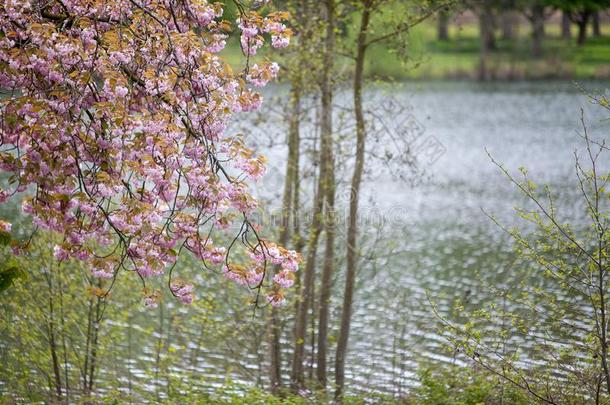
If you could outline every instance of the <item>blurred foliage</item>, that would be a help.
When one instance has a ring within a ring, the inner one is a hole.
[[[531,403],[529,398],[520,390],[499,377],[476,368],[452,366],[433,368],[428,368],[424,366],[418,374],[421,385],[413,391],[413,400],[416,404],[453,405],[500,404],[525,405]]]
[[[610,372],[607,366],[608,356],[607,316],[610,306],[607,298],[610,272],[610,196],[606,186],[610,181],[610,175],[605,164],[608,151],[606,138],[594,138],[589,134],[585,119],[581,116],[582,151],[575,153],[575,173],[573,187],[579,197],[569,214],[557,207],[557,194],[547,185],[539,186],[530,177],[526,168],[519,168],[519,175],[513,175],[499,163],[491,159],[525,198],[523,206],[516,208],[516,215],[523,221],[520,227],[508,228],[494,217],[489,217],[514,240],[515,266],[505,270],[516,272],[519,284],[489,285],[489,299],[475,309],[467,310],[461,301],[454,304],[455,319],[461,319],[461,324],[444,319],[446,333],[452,345],[452,350],[518,387],[536,401],[567,403],[607,403],[610,399]],[[605,99],[591,96],[591,100],[603,108]]]
[[[69,402],[76,399],[83,400],[92,395],[96,397],[113,397],[120,401],[157,401],[163,398],[201,397],[210,383],[206,381],[206,375],[214,375],[214,386],[222,385],[222,378],[240,369],[240,357],[256,351],[260,341],[250,328],[259,327],[265,316],[252,318],[242,310],[243,302],[249,295],[218,275],[212,273],[208,279],[195,270],[199,268],[189,256],[174,271],[175,275],[181,274],[198,279],[201,285],[212,285],[206,296],[201,296],[187,309],[167,293],[157,309],[145,309],[142,299],[142,284],[136,275],[120,273],[120,280],[109,290],[111,280],[94,279],[80,261],[56,262],[52,253],[57,237],[39,231],[33,238],[26,254],[15,257],[7,250],[0,252],[0,264],[9,269],[27,269],[28,277],[9,277],[14,286],[0,297],[0,358],[4,359],[0,372],[0,397],[16,402],[57,402],[60,398]],[[234,353],[234,359],[222,359],[222,349]],[[210,348],[218,348],[217,354],[209,353]],[[163,285],[150,287],[164,289]]]

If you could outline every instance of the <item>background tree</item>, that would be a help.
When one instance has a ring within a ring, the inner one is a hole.
[[[333,177],[332,104],[333,86],[332,82],[335,34],[335,18],[336,8],[333,0],[326,0],[321,6],[321,12],[324,18],[325,35],[322,44],[323,55],[320,69],[319,84],[321,96],[320,143],[320,168],[314,203],[307,247],[307,256],[300,295],[300,299],[295,326],[295,347],[292,360],[291,385],[293,391],[297,391],[303,387],[304,381],[303,365],[308,312],[312,306],[318,241],[321,232],[325,224],[325,207],[332,210],[332,199],[329,205],[329,195],[334,194]],[[332,267],[332,261],[324,265],[325,277],[328,281]],[[331,235],[330,243],[334,243]],[[332,254],[327,248],[327,254]]]
[[[321,41],[321,18],[318,7],[315,2],[299,0],[295,1],[279,2],[277,8],[289,11],[292,17],[291,28],[296,32],[294,44],[281,55],[281,66],[284,73],[283,77],[287,79],[290,84],[289,103],[287,109],[286,120],[288,125],[287,144],[287,159],[282,200],[279,235],[278,242],[284,246],[292,244],[298,252],[304,247],[298,230],[300,183],[301,175],[301,124],[303,99],[313,92],[318,91],[315,82],[320,64],[317,44]],[[282,332],[282,318],[277,308],[272,308],[269,321],[270,339],[270,380],[273,393],[278,393],[282,386],[281,347],[280,340]],[[299,273],[294,273],[294,280],[287,280],[288,285],[294,283],[300,288]],[[276,274],[282,270],[276,265]],[[298,310],[299,300],[296,301]]]
[[[441,10],[438,14],[437,23],[438,27],[437,38],[440,40],[449,40],[449,21],[450,17],[449,10]]]
[[[521,3],[523,15],[530,21],[532,32],[531,36],[532,38],[532,51],[534,56],[538,57],[542,55],[542,44],[545,34],[545,20],[554,12],[548,8],[546,0],[535,0],[533,1],[528,1]]]
[[[442,10],[446,10],[454,3],[450,1],[443,2],[429,1],[405,3],[381,0],[368,0],[361,3],[357,9],[360,20],[357,33],[354,56],[355,68],[353,87],[354,110],[356,125],[356,149],[354,167],[349,191],[349,213],[347,229],[346,254],[346,277],[341,318],[341,326],[338,339],[335,363],[335,398],[340,400],[343,394],[345,379],[345,366],[351,321],[358,256],[358,210],[361,185],[365,163],[365,151],[367,133],[363,105],[364,69],[368,48],[375,44],[387,44],[391,46],[397,43],[403,44],[411,29]],[[407,18],[401,13],[401,20],[394,25],[387,25],[381,27],[376,24],[376,17],[383,14],[386,6],[395,12],[398,5],[403,7]]]
[[[601,37],[601,31],[600,14],[600,10],[598,10],[593,13],[592,20],[592,26],[593,36],[597,38]]]
[[[587,26],[595,13],[610,7],[610,3],[606,0],[597,1],[595,0],[548,0],[549,4],[554,6],[566,13],[572,22],[578,26],[578,33],[577,42],[580,46],[585,43],[587,35]]]
[[[564,39],[571,39],[572,35],[571,34],[571,20],[568,12],[564,11],[561,12],[562,17],[561,22],[561,37]]]

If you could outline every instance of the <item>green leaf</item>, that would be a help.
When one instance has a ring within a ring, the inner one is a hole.
[[[8,233],[4,231],[0,231],[0,246],[8,246],[10,243],[12,239],[11,235]]]
[[[0,271],[0,292],[6,290],[12,286],[14,281],[20,278],[24,278],[27,276],[26,272],[22,269],[14,259],[9,259],[8,263],[5,263]]]

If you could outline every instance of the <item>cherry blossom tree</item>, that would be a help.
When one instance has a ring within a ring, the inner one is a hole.
[[[263,61],[250,66],[250,60],[267,41],[274,47],[287,47],[292,32],[284,24],[288,14],[270,11],[263,1],[235,2],[240,15],[235,24],[223,19],[222,3],[203,0],[3,0],[0,4],[0,86],[10,95],[0,102],[0,171],[10,176],[8,189],[0,191],[0,203],[24,192],[23,212],[31,217],[36,228],[60,233],[64,241],[53,248],[56,260],[76,258],[86,262],[94,277],[110,279],[109,287],[102,293],[105,297],[122,273],[133,273],[143,280],[145,304],[154,308],[161,294],[146,287],[148,277],[167,276],[169,291],[183,303],[193,302],[193,284],[172,276],[172,271],[182,251],[189,251],[200,260],[202,267],[221,272],[228,278],[257,290],[257,305],[262,291],[267,302],[277,306],[284,302],[283,288],[291,285],[301,257],[261,237],[259,227],[248,218],[258,204],[248,190],[248,182],[259,180],[265,172],[265,159],[247,147],[244,138],[224,130],[233,114],[257,110],[263,99],[254,88],[263,86],[278,74],[278,64]],[[234,24],[239,30],[241,47],[246,60],[243,70],[234,72],[221,55]],[[266,275],[267,264],[280,265],[282,270],[271,280]],[[239,229],[224,243],[229,228]],[[22,254],[26,248],[15,244],[13,250]]]

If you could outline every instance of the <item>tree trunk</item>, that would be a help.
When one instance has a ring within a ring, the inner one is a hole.
[[[545,7],[537,1],[532,7],[531,24],[532,22],[532,51],[534,56],[538,57],[542,55],[542,41],[545,35],[544,30],[544,19],[545,21],[544,11]]]
[[[164,306],[161,302],[158,307],[159,309],[159,325],[157,343],[156,353],[155,358],[155,367],[154,382],[157,399],[158,402],[161,402],[161,398],[159,388],[159,378],[161,366],[161,352],[163,345],[164,323]]]
[[[92,395],[95,381],[95,374],[97,370],[97,354],[99,343],[99,334],[101,322],[101,299],[98,297],[96,297],[95,316],[95,321],[93,327],[93,337],[91,353],[91,357],[88,392]],[[99,286],[101,287],[101,281]]]
[[[488,11],[485,16],[485,23],[487,28],[486,31],[485,39],[487,43],[488,50],[497,50],[497,46],[495,33],[496,27],[496,22],[494,17],[493,12],[490,6],[488,6]]]
[[[600,15],[599,11],[595,11],[592,16],[592,20],[593,36],[597,38],[601,37],[602,36],[601,31],[600,19]]]
[[[501,25],[502,39],[507,41],[511,41],[515,39],[518,24],[517,17],[514,11],[510,10],[504,12],[501,17]]]
[[[578,21],[577,19],[578,31],[578,37],[577,42],[579,46],[583,45],[586,41],[587,33],[587,27],[590,16],[590,13],[586,12],[584,12],[579,15]]]
[[[70,384],[68,358],[68,353],[66,339],[65,313],[64,309],[63,290],[63,281],[61,277],[61,273],[62,272],[58,271],[59,279],[58,285],[60,310],[61,330],[62,350],[63,352],[64,370],[65,394],[66,398],[66,403],[71,403],[70,398]]]
[[[571,22],[570,17],[568,12],[563,11],[562,14],[561,31],[561,35],[562,39],[569,39],[572,37],[571,32]]]
[[[321,163],[318,184],[318,189],[314,199],[313,216],[307,244],[307,256],[302,280],[298,305],[298,310],[295,322],[295,346],[292,360],[291,379],[291,387],[293,392],[297,392],[303,386],[303,368],[305,337],[307,322],[307,316],[311,303],[312,298],[311,294],[315,275],[315,261],[317,254],[318,241],[321,230],[321,221],[324,199],[323,187],[321,179],[325,178],[325,163]]]
[[[343,297],[343,304],[335,364],[335,383],[336,387],[335,398],[341,402],[344,391],[345,377],[345,365],[351,321],[357,264],[358,208],[360,187],[364,168],[366,128],[362,102],[363,75],[367,46],[367,35],[370,18],[371,2],[367,1],[364,7],[357,43],[357,51],[354,81],[354,107],[356,119],[356,133],[357,137],[356,158],[351,186],[346,258],[347,267],[346,272],[346,282]]]
[[[322,107],[321,126],[320,169],[317,192],[314,201],[313,216],[308,243],[307,259],[303,277],[299,307],[295,324],[295,348],[292,361],[291,380],[291,389],[296,392],[303,386],[304,378],[303,368],[305,337],[307,322],[307,314],[313,299],[312,292],[315,273],[315,262],[319,237],[322,228],[324,202],[327,192],[327,179],[330,163],[324,156],[332,156],[332,78],[334,38],[335,23],[334,18],[335,7],[334,0],[326,0],[324,4],[327,26],[321,78]]]
[[[83,370],[82,374],[83,382],[83,392],[86,398],[89,393],[87,392],[88,384],[88,375],[90,356],[90,351],[92,332],[91,333],[92,327],[93,301],[93,298],[90,298],[89,301],[88,312],[87,329],[86,333],[85,356]]]
[[[326,213],[324,223],[326,238],[325,254],[321,284],[320,291],[318,333],[317,371],[316,376],[320,387],[325,388],[327,379],[326,374],[326,362],[328,333],[329,311],[332,282],[332,278],[334,267],[335,221],[335,192],[334,159],[332,147],[326,151],[325,159],[329,162],[326,182],[325,186],[326,206]],[[326,119],[323,123],[322,131],[328,132],[332,135],[332,96],[327,102],[323,102],[323,109],[330,109],[327,113],[322,112]]]
[[[281,223],[278,243],[282,246],[287,246],[290,239],[293,197],[295,176],[294,172],[296,168],[294,159],[298,159],[296,146],[299,136],[300,105],[301,101],[300,96],[300,84],[295,79],[290,92],[291,110],[288,139],[288,159],[287,163],[281,213]],[[272,393],[277,394],[282,385],[281,376],[281,350],[280,341],[281,331],[278,310],[272,306],[270,315],[269,326],[270,364],[270,380]],[[279,271],[278,266],[273,269],[273,275]]]
[[[488,60],[490,48],[489,39],[492,28],[489,22],[491,19],[491,10],[490,5],[486,0],[482,5],[479,14],[480,42],[480,57],[477,78],[481,81],[486,81],[490,79],[488,64]]]
[[[449,40],[449,34],[448,30],[449,20],[449,16],[447,11],[444,10],[438,13],[438,31],[437,36],[438,40]]]
[[[324,220],[324,226],[326,237],[325,255],[320,290],[318,333],[317,371],[316,376],[320,386],[326,388],[326,364],[328,321],[334,262],[335,225],[334,221],[335,193],[334,160],[332,141],[332,101],[333,97],[331,81],[324,81],[322,92],[322,109],[321,136],[329,140],[322,156],[327,162],[328,168],[324,182],[324,192],[326,200],[326,214]],[[325,52],[329,57],[334,57],[335,37],[335,7],[334,0],[326,0],[327,23],[326,46]],[[330,58],[325,68],[330,74],[332,70],[332,62]]]
[[[61,370],[58,355],[58,347],[56,338],[55,325],[54,297],[55,293],[52,278],[52,269],[49,269],[47,274],[48,294],[49,294],[48,301],[48,313],[47,328],[49,347],[51,356],[55,387],[57,398],[61,403],[62,397],[62,393]]]

